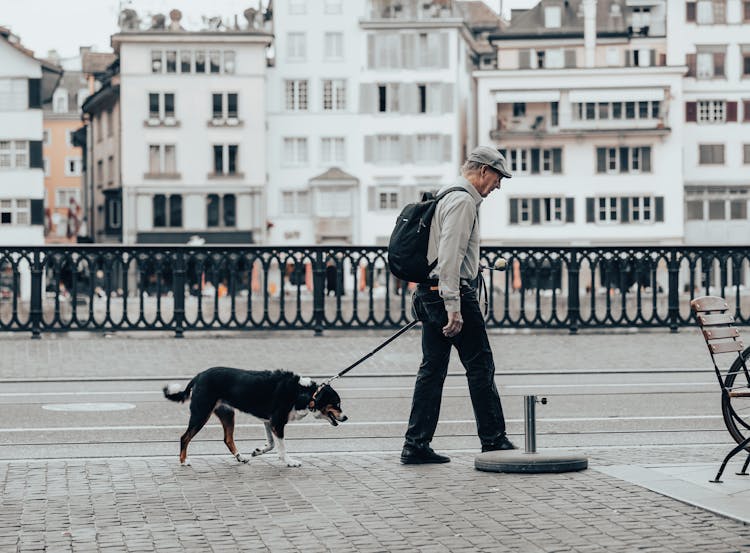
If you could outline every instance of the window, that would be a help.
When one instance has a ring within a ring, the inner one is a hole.
[[[46,129],[44,130],[43,131],[43,145],[47,146],[51,145],[51,134],[50,130]]]
[[[235,51],[224,51],[224,73],[229,74],[235,74]]]
[[[153,197],[153,227],[157,228],[162,227],[182,227],[182,197],[179,195],[171,195],[169,196],[158,194]]]
[[[746,22],[750,21],[750,0],[743,0],[743,21]]]
[[[195,54],[195,72],[201,74],[206,72],[206,55],[204,51],[197,51]]]
[[[513,103],[513,117],[524,117],[526,114],[526,104],[524,103]]]
[[[324,36],[324,58],[326,61],[339,60],[343,60],[344,56],[343,41],[343,33],[339,32],[326,32]]]
[[[162,73],[162,62],[163,52],[159,50],[151,50],[151,65],[152,73]]]
[[[346,109],[346,80],[342,79],[338,79],[334,80],[323,80],[323,109],[326,111],[342,111]]]
[[[307,138],[301,137],[286,137],[283,140],[284,165],[289,166],[297,166],[306,165],[308,162],[308,145]]]
[[[700,123],[722,123],[726,121],[726,102],[717,100],[709,100],[705,101],[698,101],[697,104],[698,111],[697,120]]]
[[[107,180],[108,184],[112,184],[114,181],[114,159],[112,155],[108,156],[107,165]]]
[[[289,0],[289,15],[302,15],[306,14],[306,0]]]
[[[427,86],[423,84],[418,84],[418,113],[427,113]]]
[[[175,145],[149,145],[149,168],[148,175],[164,175],[177,176]]]
[[[286,110],[291,111],[306,111],[308,108],[308,80],[286,80]]]
[[[30,225],[30,200],[26,199],[2,199],[0,202],[0,225]]]
[[[338,14],[342,13],[343,4],[343,0],[325,0],[324,5],[324,14]]]
[[[398,191],[378,191],[378,202],[377,206],[379,210],[394,210],[399,208],[399,196]]]
[[[108,231],[113,231],[119,229],[121,226],[121,201],[119,197],[106,196],[105,200],[106,210],[106,218],[105,225]]]
[[[699,24],[704,24],[708,25],[713,24],[721,24],[726,22],[726,0],[699,0],[694,4],[697,4],[697,10],[695,10],[695,21]]]
[[[596,103],[590,102],[573,104],[573,115],[574,119],[583,120],[621,120],[623,116],[627,119],[658,119],[661,109],[660,101],[634,101],[632,102],[602,102]]]
[[[53,95],[53,113],[68,113],[68,91],[62,88],[58,88]]]
[[[65,176],[80,176],[82,169],[82,161],[81,157],[65,157],[65,167],[64,172]]]
[[[350,191],[347,189],[323,189],[317,194],[315,211],[317,216],[324,217],[351,217],[352,213],[352,200]]]
[[[686,202],[686,217],[688,221],[695,220],[703,220],[704,218],[703,210],[704,202],[697,200],[690,200]]]
[[[55,191],[55,206],[58,208],[68,207],[72,201],[78,206],[80,203],[80,189],[74,188],[57,188]]]
[[[209,63],[210,73],[215,74],[220,73],[221,64],[220,63],[220,51],[216,50],[210,50],[209,53]]]
[[[19,111],[28,109],[29,105],[29,80],[24,78],[0,78],[0,112],[5,111]]]
[[[307,190],[300,190],[296,191],[282,191],[282,214],[308,214],[310,209],[309,204],[309,194]]]
[[[218,227],[227,227],[231,228],[236,226],[236,198],[234,194],[228,194],[221,196],[217,194],[211,194],[207,196],[207,227],[211,228]]]
[[[305,61],[306,51],[306,40],[305,33],[295,32],[287,33],[287,61],[298,62]]]
[[[708,200],[708,215],[709,220],[726,220],[725,211],[725,200]]]
[[[651,162],[651,146],[644,146],[642,147],[600,147],[596,149],[597,155],[597,173],[640,173],[652,171]]]
[[[175,97],[174,93],[148,93],[148,100],[149,118],[148,123],[152,125],[158,124],[171,125],[175,125]],[[108,117],[111,122],[111,112],[108,112]],[[111,134],[108,129],[108,135],[111,136]]]
[[[522,225],[526,224],[539,225],[549,225],[569,223],[574,223],[574,199],[561,197],[542,197],[538,198],[509,198],[510,225]]]
[[[0,141],[0,169],[23,168],[29,168],[29,146],[28,141]]]
[[[191,73],[192,69],[192,51],[186,50],[180,52],[180,69],[181,73]]]
[[[212,117],[214,125],[224,122],[228,124],[238,124],[238,93],[212,93]]]
[[[741,200],[730,200],[730,220],[743,220],[747,219],[747,202],[746,198]]]
[[[442,144],[441,135],[437,134],[418,134],[416,137],[416,145],[414,161],[418,163],[430,163],[441,162],[441,146]]]
[[[345,141],[344,137],[323,137],[321,140],[321,163],[326,165],[337,164],[345,164]]]
[[[545,28],[559,28],[561,25],[561,6],[548,6],[544,8],[544,12]]]
[[[231,144],[229,145],[213,145],[213,175],[235,175],[239,172],[237,171],[238,163],[238,145]]]
[[[166,73],[176,73],[177,69],[177,51],[166,51]]]
[[[721,78],[725,77],[725,64],[726,46],[697,46],[695,78],[699,79],[706,79]]]
[[[45,177],[49,177],[50,175],[50,162],[49,158],[45,157],[43,159],[43,169]]]
[[[743,144],[743,164],[750,164],[750,144]]]
[[[399,83],[389,83],[387,84],[382,84],[378,85],[378,111],[382,113],[391,112],[399,112]]]
[[[375,161],[378,163],[383,163],[387,164],[394,163],[400,163],[402,160],[403,153],[401,145],[401,137],[398,135],[378,135],[376,138],[376,148]]]
[[[686,220],[691,221],[699,221],[704,220],[715,221],[738,220],[747,220],[748,210],[748,188],[730,188],[718,186],[689,186],[685,188],[686,198]]]
[[[750,45],[744,44],[746,45],[740,45],[741,51],[741,74],[743,78],[750,77]],[[750,2],[746,5],[750,6]]]
[[[535,148],[521,149],[517,148],[515,149],[500,149],[501,153],[505,156],[509,163],[511,168],[511,172],[522,174],[562,174],[562,148],[544,148],[546,149]]]
[[[725,163],[724,158],[724,144],[699,144],[699,165],[722,165]]]

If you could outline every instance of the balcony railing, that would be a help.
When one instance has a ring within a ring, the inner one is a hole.
[[[372,0],[369,4],[369,18],[373,20],[405,20],[409,21],[426,20],[455,17],[453,5],[453,0]]]
[[[185,331],[276,329],[305,329],[317,331],[341,328],[391,328],[410,320],[410,285],[389,276],[386,249],[378,247],[310,247],[306,248],[49,246],[42,248],[0,248],[0,331],[24,331],[38,338],[42,332],[167,330],[181,337]],[[508,271],[483,275],[489,291],[487,325],[496,328],[554,328],[563,329],[627,327],[677,327],[694,324],[688,301],[699,295],[722,295],[729,300],[739,323],[750,324],[750,246],[744,247],[720,247],[482,248],[482,262],[491,267],[500,256],[508,261]]]

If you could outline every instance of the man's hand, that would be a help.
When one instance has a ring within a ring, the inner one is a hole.
[[[447,325],[443,329],[443,334],[447,337],[454,337],[461,331],[463,323],[460,311],[454,312],[448,312],[448,321]]]

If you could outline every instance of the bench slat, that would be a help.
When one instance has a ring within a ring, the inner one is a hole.
[[[729,390],[727,394],[731,397],[750,397],[750,388],[738,388],[737,389]]]
[[[728,303],[724,298],[713,296],[702,296],[691,301],[691,308],[696,312],[726,310],[729,308]]]
[[[737,328],[733,327],[722,327],[718,328],[711,328],[702,330],[704,336],[706,340],[709,340],[723,338],[730,338],[739,337],[739,332]]]
[[[715,343],[707,344],[712,353],[716,354],[721,353],[740,351],[744,350],[744,346],[742,341],[728,341],[730,342]]]
[[[698,315],[697,319],[700,326],[708,326],[730,324],[734,322],[734,317],[728,314],[715,314],[713,315]]]

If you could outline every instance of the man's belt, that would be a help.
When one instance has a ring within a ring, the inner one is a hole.
[[[439,279],[430,279],[419,284],[418,287],[422,289],[428,289],[431,291],[437,291],[439,288]],[[474,287],[474,283],[475,281],[471,279],[461,278],[460,281],[460,286],[465,286]]]

